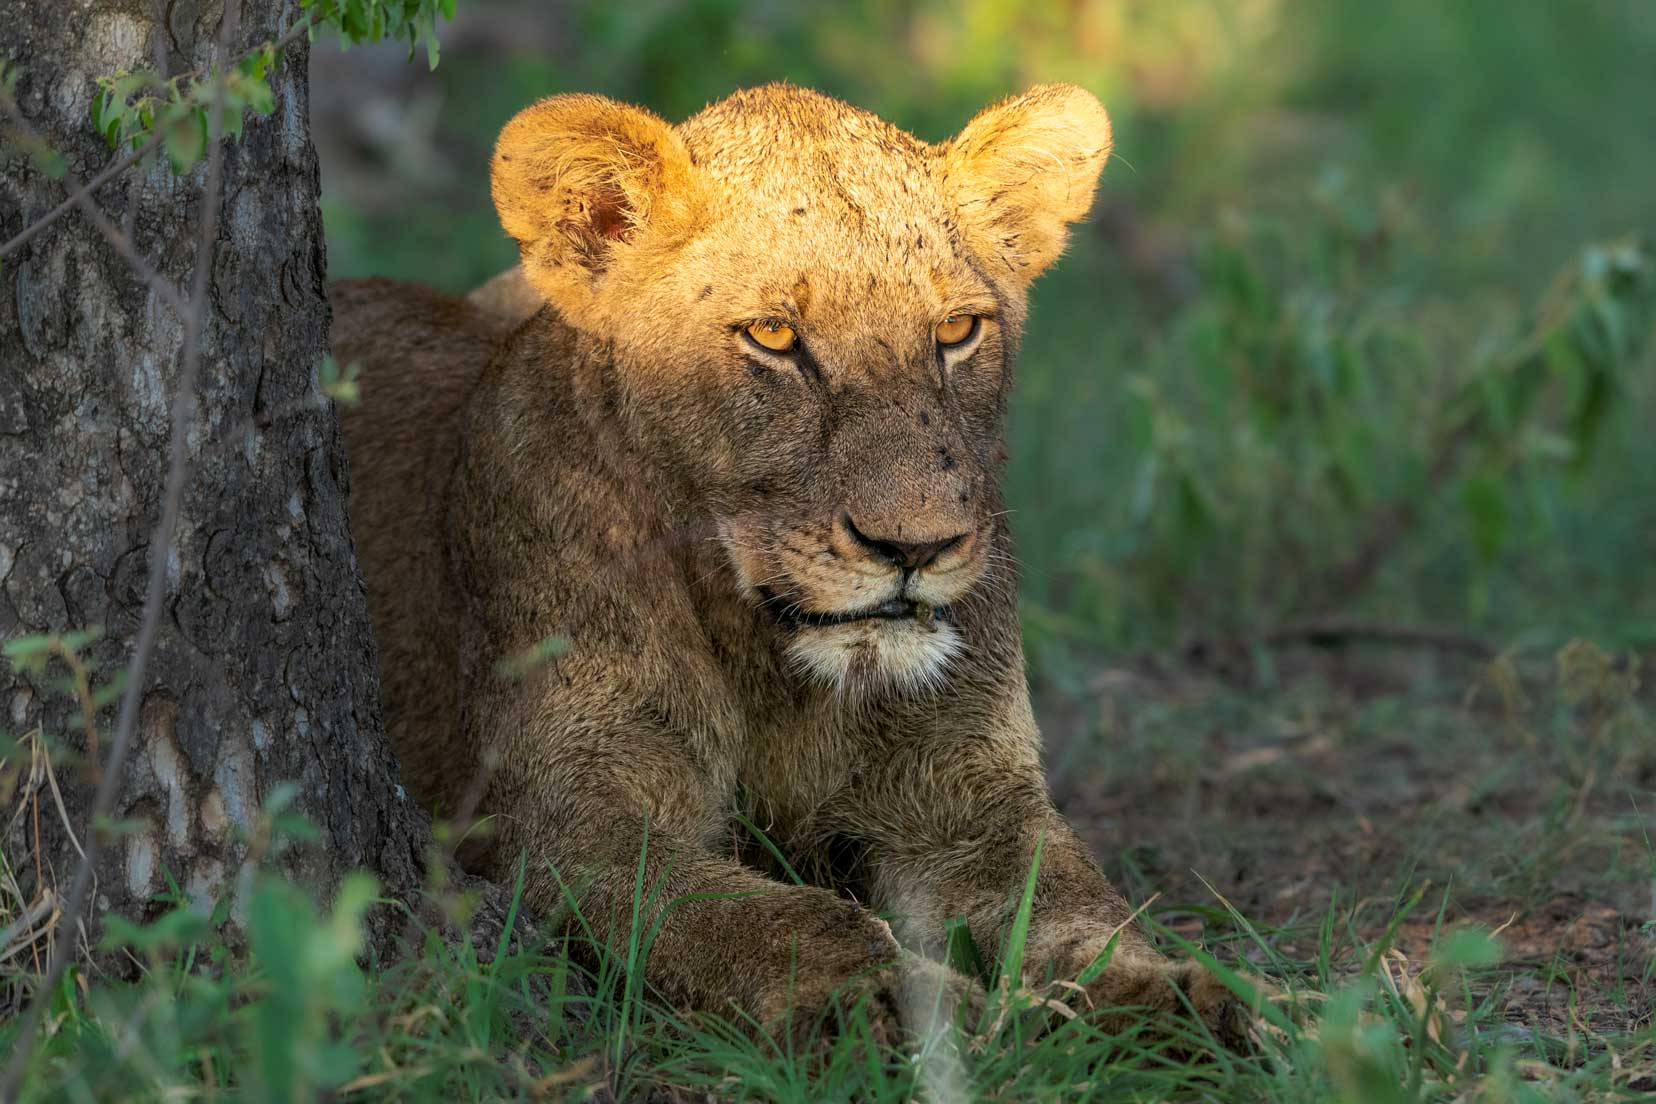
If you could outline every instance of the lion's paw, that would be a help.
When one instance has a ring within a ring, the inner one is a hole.
[[[1241,1001],[1213,973],[1195,961],[1172,961],[1159,956],[1137,955],[1114,961],[1086,990],[1089,1017],[1110,1031],[1125,1031],[1148,1021],[1152,1031],[1173,1038],[1172,1050],[1193,1049],[1200,1030],[1192,1031],[1192,1014],[1221,1048],[1240,1053],[1250,1049],[1253,1019]]]

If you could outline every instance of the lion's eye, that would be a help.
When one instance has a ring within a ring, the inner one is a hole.
[[[765,321],[748,326],[745,331],[751,339],[765,349],[775,352],[786,352],[792,349],[796,343],[796,335],[791,327],[776,321]]]
[[[956,314],[948,317],[936,327],[935,335],[938,343],[944,346],[951,346],[960,344],[972,336],[977,329],[978,319],[974,314]]]

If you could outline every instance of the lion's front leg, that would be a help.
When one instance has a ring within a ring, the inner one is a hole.
[[[1084,994],[1061,995],[1072,1006],[1082,1004],[1107,1029],[1123,1029],[1144,1018],[1170,1027],[1194,1013],[1221,1045],[1235,1049],[1245,1044],[1248,1019],[1225,985],[1196,963],[1169,959],[1148,941],[1119,892],[1108,882],[1074,833],[1052,807],[1033,755],[991,740],[964,740],[921,748],[891,761],[876,783],[858,793],[864,807],[847,811],[872,826],[902,822],[878,811],[896,799],[905,805],[905,833],[861,833],[870,843],[876,907],[889,911],[904,942],[940,951],[949,919],[963,917],[981,951],[1003,957],[1039,841],[1040,853],[1029,928],[1023,952],[1022,979],[1031,989],[1086,977]]]
[[[1131,916],[1127,903],[1097,868],[1081,842],[1057,814],[1049,810],[1031,821],[1042,841],[1035,899],[1024,957],[1024,983],[1034,988],[1052,980],[1069,981],[1088,977],[1083,993],[1066,999],[1073,1005],[1079,1001],[1103,1027],[1122,1031],[1141,1018],[1171,1026],[1181,1018],[1198,1017],[1220,1045],[1237,1050],[1246,1044],[1248,1019],[1228,988],[1198,962],[1170,959],[1153,946]],[[1027,860],[1015,875],[1020,884],[1010,900],[1017,903],[1028,867]]]
[[[906,1012],[918,993],[944,1009],[981,1002],[981,994],[917,956],[904,953],[887,922],[855,902],[818,887],[776,883],[717,849],[718,791],[679,744],[640,717],[616,732],[597,730],[500,741],[501,757],[482,806],[486,814],[499,810],[494,834],[479,854],[483,871],[509,884],[526,855],[524,902],[541,915],[560,919],[578,954],[625,963],[640,955],[648,988],[684,1010],[712,1013],[801,1042],[820,1027],[832,1033],[856,1007],[877,1036],[893,1043],[907,1029]]]

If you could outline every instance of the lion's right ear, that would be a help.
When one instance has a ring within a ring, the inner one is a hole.
[[[492,195],[504,230],[520,243],[524,274],[540,293],[577,324],[590,305],[597,286],[625,250],[653,251],[673,246],[694,228],[698,206],[696,173],[685,144],[669,125],[650,112],[595,95],[565,95],[545,99],[523,110],[508,123],[497,140],[491,168]]]

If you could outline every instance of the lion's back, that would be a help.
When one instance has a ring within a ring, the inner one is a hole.
[[[351,469],[350,520],[379,652],[386,726],[409,785],[421,801],[444,813],[470,775],[454,724],[458,704],[452,627],[459,615],[447,578],[443,543],[445,499],[467,401],[483,370],[513,327],[506,321],[463,300],[416,285],[377,278],[337,282],[329,286],[333,316],[330,338],[337,363],[359,368],[361,401],[341,411],[341,424]]]

